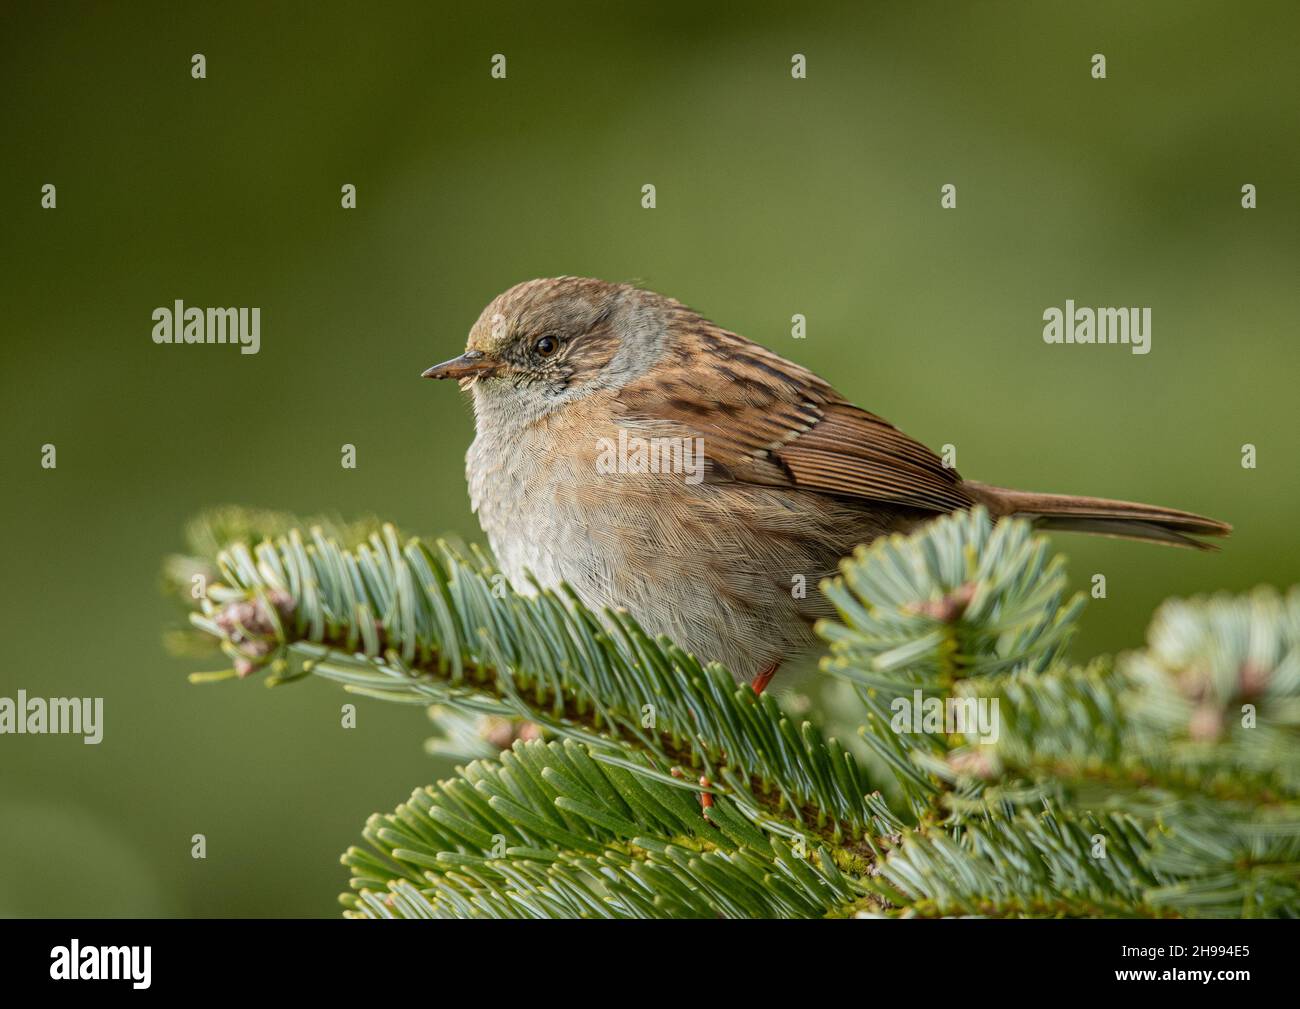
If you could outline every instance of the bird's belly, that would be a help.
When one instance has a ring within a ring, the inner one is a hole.
[[[484,516],[482,524],[500,569],[507,577],[516,591],[526,594],[533,594],[534,583],[544,589],[554,589],[571,577],[566,574],[566,561],[573,561],[572,551],[561,544],[573,541],[577,531],[573,524],[550,508],[518,507],[508,517],[502,516],[494,520]]]
[[[703,484],[688,488],[673,477],[611,476],[597,483],[562,466],[551,468],[550,479],[538,480],[538,474],[474,467],[471,461],[470,484],[475,507],[502,570],[521,593],[568,584],[585,605],[598,612],[606,608],[625,608],[650,634],[663,634],[702,660],[718,660],[742,678],[815,644],[811,621],[830,610],[816,587],[853,545],[880,532],[869,516],[851,513],[824,499],[792,491]]]

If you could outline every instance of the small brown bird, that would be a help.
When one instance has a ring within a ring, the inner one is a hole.
[[[1226,536],[1231,526],[1188,512],[1122,501],[1016,491],[965,480],[936,455],[876,415],[853,405],[821,378],[669,298],[631,286],[563,276],[520,283],[492,300],[473,327],[464,354],[424,371],[424,377],[455,379],[472,394],[478,432],[466,459],[471,500],[502,569],[520,591],[529,591],[528,571],[546,588],[566,581],[589,608],[626,607],[650,633],[662,633],[703,660],[716,659],[761,691],[784,660],[816,646],[812,624],[831,610],[818,591],[792,592],[796,584],[815,586],[858,544],[913,527],[940,514],[983,504],[993,516],[1024,515],[1047,527],[1207,548],[1192,535]]]

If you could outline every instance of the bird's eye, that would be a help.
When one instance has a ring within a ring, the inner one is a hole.
[[[549,357],[558,349],[559,343],[555,336],[547,334],[541,337],[534,344],[534,350],[540,357]]]

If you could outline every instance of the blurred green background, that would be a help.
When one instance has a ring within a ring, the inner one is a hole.
[[[423,754],[424,712],[360,699],[358,728],[339,728],[340,690],[316,680],[267,692],[256,682],[190,687],[185,673],[215,664],[169,657],[160,641],[177,608],[159,592],[159,566],[194,511],[225,501],[308,512],[377,513],[410,531],[479,537],[462,478],[473,418],[455,389],[419,381],[421,368],[456,353],[479,310],[497,291],[529,277],[569,273],[643,282],[823,373],[851,397],[933,446],[955,443],[962,473],[991,483],[1162,502],[1230,520],[1238,530],[1219,555],[1060,535],[1076,584],[1105,572],[1110,595],[1087,608],[1077,654],[1135,646],[1162,597],[1295,581],[1300,220],[1299,9],[1292,3],[993,3],[714,5],[662,2],[651,5],[431,4],[14,5],[2,12],[4,338],[3,342],[4,638],[0,693],[105,697],[105,740],[0,735],[0,915],[333,915],[347,874],[336,860],[366,819],[447,769]],[[1041,312],[1069,297],[1080,304],[1152,307],[1153,351],[1044,345]],[[262,351],[153,345],[150,312],[179,298],[194,306],[261,306]],[[958,209],[939,209],[942,184],[958,186]],[[207,834],[208,859],[190,858],[191,834]],[[489,77],[492,53],[507,54],[507,80]],[[39,208],[42,184],[57,184],[57,210]],[[190,78],[190,54],[206,54],[207,80]],[[791,314],[808,316],[808,339],[790,338]],[[57,445],[58,469],[40,468],[40,445]],[[1240,208],[1242,184],[1258,186],[1258,210]],[[357,185],[358,209],[339,208],[342,184]],[[1090,78],[1092,53],[1106,54],[1108,80]],[[808,79],[790,79],[794,52],[807,54]],[[357,470],[339,467],[343,443],[358,446]],[[657,209],[640,208],[642,184],[657,185]],[[1258,446],[1258,469],[1240,467],[1245,442]]]

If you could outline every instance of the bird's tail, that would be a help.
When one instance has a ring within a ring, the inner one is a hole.
[[[995,517],[1014,515],[1029,518],[1044,528],[1079,532],[1149,541],[1204,550],[1213,550],[1218,548],[1193,537],[1200,536],[1227,536],[1233,528],[1228,524],[1189,512],[1146,504],[1079,496],[1025,492],[966,481],[964,486],[978,502],[984,504]]]

